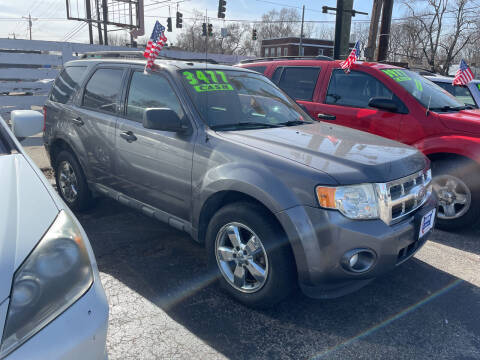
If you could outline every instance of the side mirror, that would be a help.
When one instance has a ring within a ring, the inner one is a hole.
[[[396,103],[392,99],[379,97],[374,97],[369,100],[368,106],[370,107],[388,111],[392,112],[396,112],[398,111],[398,107]]]
[[[43,114],[37,111],[31,110],[15,110],[11,112],[12,131],[17,138],[25,138],[34,135],[43,131],[44,122],[44,118]]]
[[[144,110],[143,119],[143,126],[148,129],[158,130],[162,131],[179,132],[183,132],[187,130],[187,126],[183,125],[181,120],[178,116],[176,112],[168,108],[148,108]]]

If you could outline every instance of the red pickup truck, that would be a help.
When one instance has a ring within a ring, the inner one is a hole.
[[[340,68],[339,61],[311,59],[284,59],[278,58],[249,61],[238,65],[262,73],[269,78],[294,99],[315,119],[351,127],[402,142],[416,147],[431,159],[434,178],[433,185],[439,199],[439,206],[437,223],[440,228],[453,229],[470,226],[480,219],[480,110],[470,110],[444,90],[415,72],[406,69],[379,63],[357,62],[348,74]]]

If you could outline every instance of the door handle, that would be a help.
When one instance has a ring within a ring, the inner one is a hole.
[[[336,116],[335,115],[320,113],[317,115],[318,119],[327,120],[336,120]]]
[[[72,123],[73,123],[78,126],[82,126],[84,125],[84,121],[79,117],[76,117],[71,119]]]
[[[132,131],[127,131],[120,133],[120,136],[124,139],[129,143],[130,143],[137,140],[137,138],[133,133]]]

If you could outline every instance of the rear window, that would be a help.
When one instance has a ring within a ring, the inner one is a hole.
[[[318,67],[284,67],[282,71],[278,69],[276,71],[274,82],[294,100],[299,100],[312,101],[314,91],[320,70]],[[277,74],[277,71],[282,72]]]
[[[70,67],[66,67],[60,74],[55,81],[50,96],[50,100],[56,102],[65,104],[70,100],[72,96],[79,87],[86,70],[86,66],[72,66]]]
[[[102,68],[97,70],[96,70],[86,85],[83,100],[83,106],[106,112],[116,113],[119,101],[119,95],[121,91],[123,69],[110,69]]]

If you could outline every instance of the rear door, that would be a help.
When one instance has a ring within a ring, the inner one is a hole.
[[[115,129],[118,118],[122,85],[126,70],[122,67],[113,65],[108,67],[103,65],[94,69],[77,101],[77,104],[69,108],[66,116],[73,126],[83,146],[83,155],[90,172],[89,180],[98,183],[111,187],[115,180],[114,173]]]
[[[124,116],[119,122],[116,132],[116,163],[117,175],[121,183],[120,191],[133,198],[186,220],[189,220],[191,201],[191,171],[192,167],[195,131],[186,134],[148,129],[144,128],[142,123],[144,109],[149,108],[169,108],[175,111],[183,121],[194,129],[187,117],[172,82],[165,75],[152,73],[144,74],[142,70],[132,70],[126,96]]]
[[[357,129],[375,134],[392,139],[398,140],[401,123],[408,110],[398,97],[381,82],[373,76],[362,71],[353,71],[346,73],[341,69],[332,69],[326,90],[323,91],[323,95],[313,107],[313,113],[310,114],[317,120],[329,122]],[[371,108],[367,105],[372,97],[379,97],[393,99],[396,101],[399,108],[399,112],[392,112]]]

